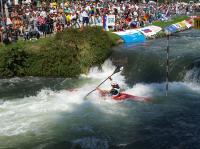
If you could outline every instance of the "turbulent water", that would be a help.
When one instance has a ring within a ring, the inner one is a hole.
[[[200,149],[200,129],[200,91],[199,76],[200,72],[198,67],[188,68],[194,59],[198,57],[200,43],[195,36],[187,36],[190,35],[198,35],[199,32],[192,30],[186,32],[180,37],[171,37],[171,70],[172,76],[169,85],[168,97],[165,96],[165,60],[165,54],[164,50],[166,43],[164,39],[152,40],[140,45],[128,45],[115,50],[111,59],[115,64],[118,59],[127,58],[127,62],[123,71],[113,76],[113,79],[117,81],[124,90],[128,93],[140,96],[147,96],[152,97],[152,101],[147,103],[131,101],[118,102],[108,98],[103,98],[99,96],[97,92],[93,92],[89,97],[83,98],[86,94],[97,86],[102,81],[113,72],[115,68],[114,64],[109,60],[104,63],[101,71],[96,68],[91,69],[88,75],[81,75],[78,79],[54,78],[37,78],[33,77],[5,79],[0,80],[0,148],[27,149],[31,148],[42,149],[53,149],[57,148],[70,149],[82,148],[91,149],[119,149],[123,148],[128,149]],[[108,81],[100,87],[103,89],[109,89],[110,82]],[[155,56],[152,58],[147,58],[151,56]],[[180,75],[177,77],[173,76]]]
[[[125,77],[127,83],[132,85],[136,83],[142,82],[146,82],[150,83],[155,82],[161,82],[165,81],[166,60],[166,56],[167,38],[160,38],[162,39],[150,40],[142,44],[128,45],[124,45],[120,48],[116,49],[112,57],[115,62],[116,59],[116,63],[121,62],[119,63],[127,62],[125,66],[126,68],[124,72]],[[170,81],[181,81],[183,80],[188,69],[195,59],[199,59],[200,64],[200,31],[194,30],[189,30],[184,32],[170,36],[169,45],[169,65]]]

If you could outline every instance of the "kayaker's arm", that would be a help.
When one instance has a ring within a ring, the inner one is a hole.
[[[105,92],[109,93],[109,91],[100,89],[101,88],[96,88],[97,91],[101,92]]]
[[[101,90],[101,89],[97,87],[96,90],[100,92],[99,93],[103,96],[107,96],[105,95],[109,94],[109,91],[105,90]]]

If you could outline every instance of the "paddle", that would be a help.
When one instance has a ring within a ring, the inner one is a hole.
[[[112,74],[108,77],[102,82],[94,89],[88,93],[85,97],[86,97],[94,91],[97,90],[95,89],[102,85],[105,81],[109,79],[110,77],[119,72],[122,71],[123,67],[117,66],[117,67]]]

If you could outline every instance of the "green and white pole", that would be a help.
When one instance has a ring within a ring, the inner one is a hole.
[[[167,47],[166,51],[167,55],[166,60],[166,96],[168,96],[169,82],[169,35],[167,35]]]

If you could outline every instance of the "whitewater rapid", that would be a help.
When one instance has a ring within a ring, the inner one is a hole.
[[[86,94],[92,90],[115,70],[115,66],[108,60],[103,65],[101,71],[96,67],[91,69],[88,75],[81,75],[79,79],[85,79],[90,81],[86,81],[73,90],[62,89],[57,91],[47,88],[40,89],[36,95],[30,96],[26,96],[22,98],[17,98],[10,100],[3,98],[0,99],[0,148],[3,143],[3,147],[9,146],[10,141],[5,141],[7,137],[13,137],[16,139],[11,139],[13,144],[17,144],[24,141],[26,142],[37,136],[48,138],[47,136],[55,136],[55,130],[62,132],[70,132],[73,126],[81,123],[85,123],[84,117],[92,117],[91,120],[93,120],[97,117],[102,117],[109,120],[116,117],[127,117],[128,111],[131,109],[137,108],[132,103],[136,105],[149,105],[146,103],[138,103],[131,101],[118,102],[107,98],[105,100],[100,97],[97,92],[93,92],[87,98],[83,98]],[[166,100],[171,100],[165,96],[165,83],[153,83],[149,84],[141,83],[136,84],[130,87],[125,83],[125,79],[122,72],[121,72],[114,75],[112,78],[119,83],[121,87],[125,90],[125,92],[139,96],[148,96],[152,97],[153,101],[150,105],[159,100],[164,100],[158,97],[162,97]],[[180,82],[172,82],[169,84],[170,94],[182,94],[188,92],[198,96],[200,91],[200,86],[192,83]],[[103,89],[110,89],[110,82],[106,81],[101,87]],[[81,130],[92,132],[95,131],[86,124]],[[20,82],[22,79],[17,78],[6,81]],[[15,137],[24,135],[19,141]],[[59,128],[60,125],[66,125],[60,129]],[[2,80],[3,83],[7,80]],[[80,140],[75,141],[79,142]]]
[[[0,126],[0,136],[10,136],[19,134],[24,133],[28,131],[39,131],[40,127],[44,126],[44,120],[46,124],[53,119],[51,119],[51,114],[62,112],[73,112],[76,108],[77,105],[82,105],[83,103],[94,104],[100,104],[99,100],[91,99],[94,98],[98,98],[95,92],[90,95],[87,100],[83,98],[88,92],[92,90],[103,80],[109,76],[113,72],[115,68],[108,60],[103,66],[101,71],[96,68],[92,68],[87,76],[85,75],[81,75],[80,78],[88,78],[93,80],[91,84],[86,82],[81,88],[77,88],[73,91],[67,90],[54,91],[50,89],[43,89],[35,96],[31,96],[18,99],[10,100],[0,99],[0,117],[1,121]],[[124,82],[124,77],[119,73],[112,77],[113,79],[118,81],[123,87],[126,86]],[[110,82],[106,82],[102,87],[108,90]],[[16,78],[11,80],[13,83],[21,80]]]

